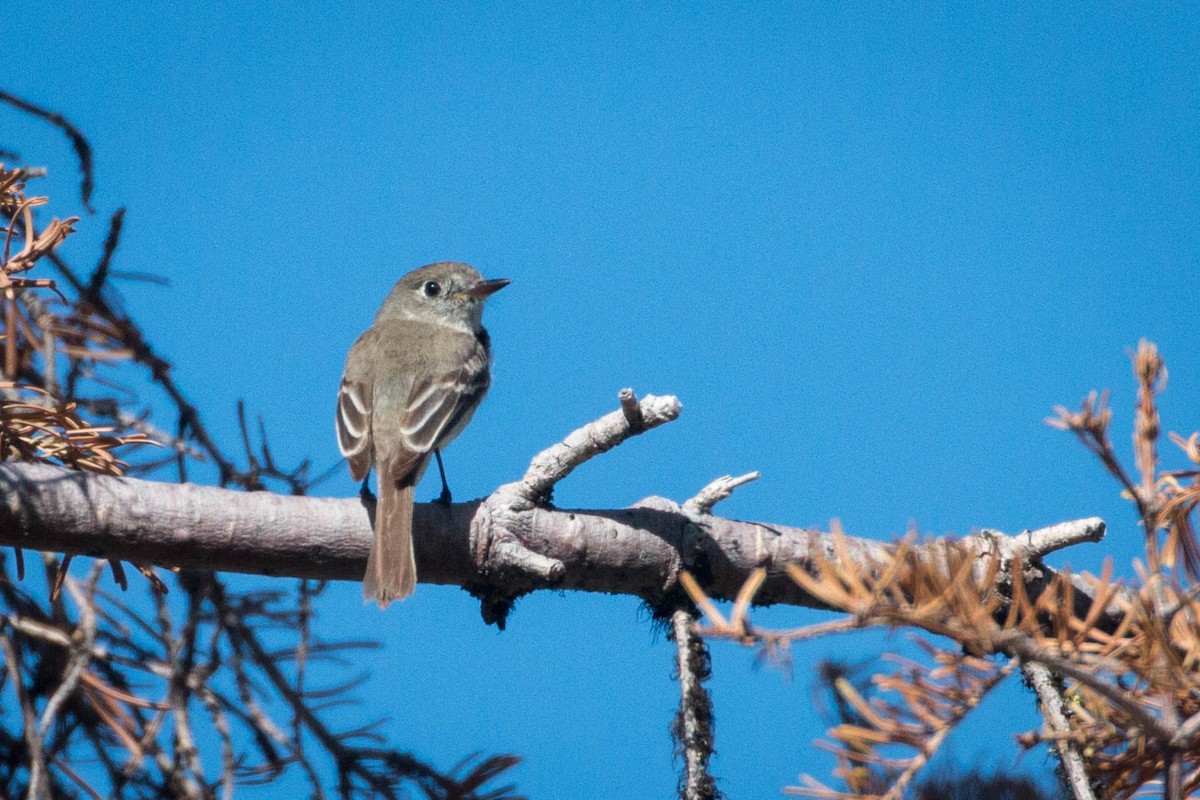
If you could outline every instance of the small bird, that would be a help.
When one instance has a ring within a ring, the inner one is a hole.
[[[506,279],[486,280],[470,265],[454,262],[440,262],[421,267],[400,278],[382,304],[372,325],[356,340],[347,357],[338,397],[336,425],[339,448],[356,480],[362,480],[364,494],[372,466],[376,469],[378,490],[373,542],[363,583],[364,599],[376,601],[382,608],[413,593],[417,579],[412,537],[413,493],[433,454],[441,461],[439,452],[465,428],[490,386],[491,341],[481,322],[484,300],[511,282]],[[443,471],[443,502],[450,498]]]

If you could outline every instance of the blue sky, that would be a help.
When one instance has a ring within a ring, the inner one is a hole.
[[[613,508],[655,493],[683,501],[716,475],[760,469],[763,477],[718,508],[729,516],[817,526],[837,516],[851,533],[886,539],[907,529],[962,534],[982,525],[1012,531],[1095,514],[1110,520],[1110,542],[1069,554],[1071,564],[1095,570],[1106,552],[1126,566],[1139,538],[1132,514],[1082,447],[1041,422],[1055,404],[1075,405],[1091,388],[1113,388],[1114,441],[1127,454],[1133,390],[1125,349],[1145,336],[1159,343],[1172,373],[1162,408],[1165,428],[1188,434],[1200,421],[1196,291],[1200,268],[1200,14],[1181,5],[836,7],[832,4],[611,4],[589,8],[537,3],[283,4],[82,4],[49,20],[44,6],[18,1],[0,19],[8,90],[67,114],[96,148],[98,216],[85,218],[63,252],[82,264],[95,260],[110,211],[129,206],[117,268],[166,275],[173,286],[125,285],[126,303],[226,446],[236,448],[235,401],[264,416],[279,460],[337,463],[331,410],[345,352],[397,276],[430,260],[457,259],[514,282],[488,308],[497,361],[492,392],[470,428],[445,454],[457,497],[479,496],[519,475],[532,454],[614,405],[620,387],[682,398],[682,419],[589,463],[556,490],[560,506]],[[676,779],[667,727],[675,703],[670,647],[630,599],[544,593],[522,601],[504,634],[484,626],[465,592],[431,586],[384,614],[362,606],[357,585],[343,584],[323,600],[326,633],[381,637],[369,712],[389,713],[391,739],[447,766],[471,751],[516,751],[527,759],[513,776],[533,798],[669,796]],[[813,715],[809,675],[818,658],[871,659],[876,637],[811,644],[796,653],[794,677],[754,665],[753,652],[714,645],[719,779],[730,798],[774,796],[800,772],[829,768],[808,744],[823,726]],[[59,215],[79,213],[68,146],[47,127],[0,108],[0,142],[53,172],[40,186]],[[1027,699],[1014,691],[950,746],[957,761],[1010,764],[1015,752],[994,734]],[[815,615],[772,609],[762,620],[794,625]],[[342,473],[319,491],[351,496],[351,480]]]

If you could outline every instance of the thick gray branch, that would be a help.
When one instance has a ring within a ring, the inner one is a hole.
[[[565,510],[540,507],[505,508],[499,491],[486,500],[451,505],[417,504],[414,529],[419,573],[423,582],[456,585],[495,595],[512,595],[544,587],[636,595],[656,604],[675,596],[678,571],[688,568],[712,597],[732,599],[753,568],[766,567],[769,575],[755,602],[814,605],[783,572],[785,563],[809,564],[815,548],[833,558],[830,536],[809,530],[693,514],[669,500],[652,497],[630,508],[610,510]],[[360,580],[372,538],[367,512],[358,499],[306,498],[85,474],[40,464],[0,463],[0,545],[190,568],[322,579]],[[856,561],[879,561],[886,544],[862,539],[848,539],[849,556]],[[515,542],[551,568],[513,568],[508,559]]]

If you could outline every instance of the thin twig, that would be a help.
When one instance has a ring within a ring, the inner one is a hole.
[[[45,705],[38,727],[38,736],[44,739],[67,698],[73,694],[83,674],[93,657],[97,628],[93,597],[96,583],[103,571],[104,562],[98,561],[93,564],[86,585],[86,591],[74,580],[69,577],[65,578],[65,586],[77,606],[78,612],[78,622],[74,633],[67,662],[60,684]]]
[[[81,174],[80,191],[81,201],[89,212],[93,211],[90,202],[93,186],[93,160],[91,148],[85,136],[63,115],[49,111],[0,89],[0,100],[36,117],[40,118],[59,128],[69,139],[78,159]]]
[[[23,736],[28,750],[29,768],[28,792],[27,797],[31,800],[41,800],[49,797],[48,778],[42,740],[38,734],[35,711],[31,700],[26,691],[23,678],[20,671],[21,660],[14,642],[7,631],[0,630],[0,647],[23,720]]]

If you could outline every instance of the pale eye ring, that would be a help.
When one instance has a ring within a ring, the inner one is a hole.
[[[441,293],[442,287],[437,281],[429,281],[424,284],[423,288],[424,294],[428,297],[436,297]]]

